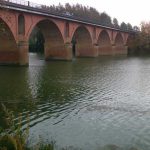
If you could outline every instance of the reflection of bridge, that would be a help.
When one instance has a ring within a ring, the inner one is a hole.
[[[45,59],[56,59],[71,60],[73,55],[72,44],[72,39],[75,39],[76,43],[75,48],[75,55],[78,57],[95,57],[101,55],[110,55],[127,54],[127,44],[128,38],[131,33],[127,31],[122,31],[118,29],[113,28],[104,26],[87,21],[67,16],[49,13],[47,10],[42,9],[42,5],[34,5],[27,1],[9,0],[0,2],[1,6],[0,11],[0,21],[5,27],[5,32],[1,31],[0,38],[0,63],[5,63],[25,65],[28,64],[28,43],[29,39],[32,34],[33,30],[38,27],[42,33],[45,41],[44,46]]]

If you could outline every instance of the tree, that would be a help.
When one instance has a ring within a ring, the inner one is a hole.
[[[139,32],[140,30],[138,26],[134,26],[133,29],[135,31]]]
[[[127,26],[125,22],[122,22],[120,26],[121,29],[123,30],[127,30]]]
[[[104,25],[112,26],[112,24],[111,17],[106,13],[104,12],[100,14],[100,23],[102,23]]]
[[[127,23],[127,30],[133,30],[133,28],[131,24],[129,23]]]
[[[119,28],[118,20],[115,18],[113,18],[113,25],[115,28]]]
[[[148,55],[146,54],[150,54],[150,22],[142,22],[141,25],[141,30],[140,32],[139,27],[135,26],[132,28],[136,31],[138,31],[135,35],[135,36],[130,43],[132,43],[132,45],[130,45],[130,49],[133,50],[134,50],[134,54],[142,55],[144,54]]]
[[[141,32],[145,33],[146,34],[150,34],[150,22],[141,22]]]

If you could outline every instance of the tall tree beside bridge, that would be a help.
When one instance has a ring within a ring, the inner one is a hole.
[[[104,25],[108,26],[112,26],[112,22],[111,17],[106,13],[104,12],[100,14],[100,23],[102,23]]]
[[[120,27],[117,19],[115,18],[113,18],[113,25],[115,28],[119,28]]]
[[[141,31],[138,30],[140,29],[136,26],[132,28],[134,28],[138,31],[139,31],[137,35],[132,39],[130,43],[131,43],[130,46],[130,54],[144,55],[147,54],[145,55],[149,54],[150,56],[150,22],[142,22],[141,25]]]
[[[122,22],[120,26],[121,29],[123,30],[127,30],[127,24],[124,22]]]

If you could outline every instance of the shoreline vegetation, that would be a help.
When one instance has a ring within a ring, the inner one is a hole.
[[[150,56],[150,22],[141,22],[141,31],[139,32],[129,39],[128,44],[128,55],[145,56]]]
[[[36,145],[32,147],[28,147],[28,143],[29,129],[30,119],[28,114],[27,118],[28,122],[25,129],[22,129],[22,122],[23,122],[21,113],[20,112],[17,122],[13,112],[7,109],[5,105],[3,104],[1,104],[2,111],[0,115],[2,118],[2,123],[4,123],[0,125],[0,150],[54,150],[54,143],[52,142],[49,144],[44,144],[41,142],[37,143]]]

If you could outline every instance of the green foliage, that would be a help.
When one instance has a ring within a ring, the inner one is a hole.
[[[122,22],[120,26],[121,29],[123,30],[127,30],[127,24],[124,22]]]
[[[131,24],[129,23],[126,24],[125,22],[122,22],[120,26],[121,29],[124,30],[133,30],[133,28]]]
[[[129,44],[129,49],[130,49],[129,53],[131,54],[142,55],[147,55],[149,54],[150,56],[150,23],[143,23],[145,22],[141,23],[141,30],[142,31],[138,32],[138,34],[133,37],[135,38],[132,38],[128,44]],[[132,28],[136,28],[137,31],[139,31],[139,27],[138,29],[136,26]]]
[[[119,28],[119,24],[117,19],[115,17],[113,20],[113,25],[115,28]]]
[[[100,22],[105,25],[110,26],[112,26],[112,22],[111,17],[106,13],[104,12],[100,14]]]
[[[134,31],[138,31],[139,33],[140,30],[138,26],[134,26],[133,29]]]
[[[6,127],[4,128],[1,127],[0,140],[0,149],[6,148],[4,149],[9,150],[19,150],[17,149],[22,150],[24,150],[26,145],[26,141],[29,134],[29,122],[28,125],[24,131],[22,129],[22,117],[20,113],[19,118],[17,122],[15,122],[15,118],[13,112],[8,110],[5,106],[6,105],[2,104],[2,109],[4,113],[3,119],[4,119]]]
[[[40,145],[39,150],[54,150],[54,145],[53,144],[49,144],[45,145],[41,144],[41,147]]]
[[[0,137],[0,149],[13,150],[17,150],[17,145],[16,141],[12,136],[8,135],[3,135],[5,136]]]
[[[127,28],[128,30],[132,30],[133,28],[131,24],[129,23],[127,23]]]
[[[15,121],[15,117],[12,111],[10,111],[6,108],[4,104],[1,104],[3,113],[3,118],[5,121],[5,128],[1,127],[0,128],[0,150],[54,150],[54,143],[48,144],[39,143],[33,148],[28,148],[27,145],[27,140],[29,133],[29,115],[27,118],[28,121],[27,126],[23,131],[22,128],[22,116],[20,113],[18,121]]]

